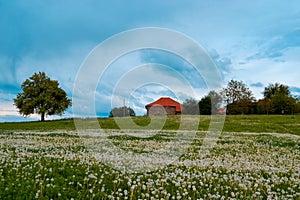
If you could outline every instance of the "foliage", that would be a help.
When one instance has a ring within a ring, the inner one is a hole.
[[[208,95],[211,99],[212,109],[212,113],[215,114],[218,112],[218,107],[219,109],[221,105],[223,100],[222,97],[222,95],[220,93],[213,90],[209,92]]]
[[[199,107],[201,116],[202,115],[211,115],[212,113],[212,108],[211,97],[207,95],[208,96],[206,96],[202,98],[201,99],[199,102]]]
[[[218,112],[218,107],[219,109],[222,102],[222,96],[218,93],[217,92],[212,90],[212,91],[209,92],[207,96],[203,97],[199,102],[199,106],[200,112],[201,114],[206,115],[217,114]]]
[[[227,114],[256,114],[257,112],[257,104],[256,102],[246,101],[242,101],[238,102],[232,103],[228,105],[227,106]]]
[[[254,98],[252,92],[246,85],[246,84],[241,81],[232,80],[228,82],[227,87],[222,90],[222,94],[225,102],[228,104],[242,102],[250,102],[254,100]]]
[[[195,99],[191,98],[190,99],[186,99],[182,104],[183,107],[182,114],[199,115],[200,114],[199,109],[198,103]]]
[[[276,114],[293,114],[295,110],[296,104],[296,100],[293,98],[289,96],[287,96],[283,94],[277,93],[279,94],[275,94],[271,99],[270,103],[272,108],[272,112]]]
[[[276,114],[291,114],[295,113],[296,110],[297,112],[297,100],[290,95],[291,93],[288,87],[288,86],[282,84],[276,83],[275,84],[271,84],[267,87],[265,87],[264,94],[264,98],[260,103],[260,113],[264,113],[269,114],[269,113]]]
[[[277,94],[281,94],[285,96],[289,96],[290,95],[290,91],[288,87],[288,86],[278,83],[274,83],[276,84],[269,84],[269,86],[265,87],[263,94],[264,94],[264,98],[266,99],[270,99],[276,95]]]
[[[109,117],[121,117],[136,116],[135,111],[131,108],[126,106],[122,106],[124,107],[114,108],[110,111]]]
[[[271,106],[270,99],[260,99],[257,103],[257,113],[260,114],[269,114],[271,109]]]
[[[25,116],[36,113],[41,115],[41,121],[45,121],[45,115],[61,115],[71,104],[71,100],[67,98],[67,95],[65,91],[59,87],[59,83],[55,80],[51,80],[43,71],[38,73],[34,73],[30,78],[25,80],[22,84],[21,89],[22,87],[22,93],[18,93],[17,97],[14,99],[14,103],[19,110],[19,113]]]
[[[300,113],[300,103],[299,100],[296,104],[295,113]]]

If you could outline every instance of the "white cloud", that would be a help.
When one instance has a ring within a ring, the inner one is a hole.
[[[31,115],[27,117],[24,117],[19,114],[18,109],[14,106],[12,102],[7,101],[5,102],[1,102],[0,107],[0,122],[17,121],[25,121],[38,120],[39,118],[39,116],[35,114]]]

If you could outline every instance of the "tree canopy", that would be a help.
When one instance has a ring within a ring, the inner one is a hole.
[[[121,107],[116,108],[118,107],[113,108],[110,112],[109,117],[121,117],[136,116],[135,112],[132,108],[125,106]]]
[[[186,99],[185,102],[182,103],[183,111],[182,109],[182,114],[198,115],[200,114],[199,112],[199,108],[197,100],[196,100],[192,98],[188,99]]]
[[[211,97],[208,95],[202,98],[201,99],[199,102],[199,107],[201,116],[202,115],[211,115],[212,113],[212,108]]]
[[[288,86],[278,83],[274,83],[276,84],[269,84],[269,86],[264,88],[264,100],[260,102],[260,105],[262,109],[265,113],[284,114],[284,113],[289,114],[291,114],[295,112],[297,105],[297,99],[292,97]]]
[[[280,95],[288,96],[290,95],[290,91],[288,86],[278,83],[274,83],[276,84],[269,84],[269,86],[265,87],[263,94],[264,94],[264,98],[269,99],[273,97],[277,94],[282,94]]]
[[[230,81],[229,81],[226,88],[224,88],[222,92],[223,96],[224,99],[228,106],[228,104],[243,102],[252,101],[254,100],[254,98],[252,92],[246,85],[243,81],[240,81],[232,80]]]
[[[210,91],[207,96],[203,97],[199,102],[199,104],[200,114],[207,115],[216,114],[218,113],[218,109],[220,106],[222,102],[222,97],[218,92],[214,91]]]
[[[221,91],[224,100],[227,105],[226,113],[231,114],[247,114],[252,112],[250,108],[252,107],[252,103],[255,99],[253,95],[251,90],[247,87],[245,83],[241,81],[232,80],[228,82],[227,87],[226,87]]]
[[[71,104],[71,100],[67,96],[66,92],[60,88],[57,80],[51,80],[43,71],[38,73],[34,73],[29,79],[27,79],[21,84],[22,92],[17,94],[17,96],[14,100],[14,105],[19,109],[19,113],[25,116],[36,113],[41,115],[41,121],[45,121],[45,115],[61,115]]]

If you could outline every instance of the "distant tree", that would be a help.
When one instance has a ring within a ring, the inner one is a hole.
[[[255,100],[251,90],[246,86],[246,84],[241,81],[231,80],[230,82],[229,80],[227,87],[223,89],[221,93],[224,100],[227,105],[227,109],[226,110],[228,114],[247,114],[248,112],[248,107],[253,105],[252,104]]]
[[[276,84],[269,84],[269,86],[264,88],[264,101],[267,102],[268,109],[267,113],[280,114],[293,114],[297,109],[297,99],[292,97],[288,86],[278,83],[274,83]]]
[[[260,99],[259,101],[258,99],[257,106],[257,114],[269,114],[271,110],[271,104],[270,99]]]
[[[207,95],[208,96],[206,96],[202,98],[201,99],[199,102],[199,106],[200,114],[203,115],[211,115],[212,113],[212,106],[211,97]]]
[[[195,99],[191,98],[190,99],[186,99],[182,104],[183,110],[182,109],[182,114],[198,115],[200,114],[199,112],[199,108],[198,103]]]
[[[116,108],[118,107],[113,108],[110,112],[109,117],[121,117],[136,116],[135,112],[132,108],[125,106],[121,107]]]
[[[230,82],[229,80],[227,87],[222,90],[222,94],[225,101],[228,104],[244,101],[253,101],[254,99],[252,92],[246,85],[246,84],[241,81],[231,80]]]
[[[227,114],[253,114],[257,113],[257,102],[253,101],[240,101],[238,102],[232,103],[228,105],[227,106]]]
[[[14,105],[19,109],[19,113],[25,116],[35,113],[41,115],[41,121],[45,121],[45,115],[61,115],[71,104],[71,100],[67,98],[67,95],[65,91],[59,87],[59,83],[55,80],[51,80],[43,71],[38,73],[34,73],[30,78],[25,80],[21,86],[22,90],[21,94],[20,92],[14,100]]]
[[[298,96],[293,97],[295,98],[296,102],[295,109],[295,113],[300,113],[300,97]]]
[[[284,95],[285,94],[277,93],[271,98],[270,102],[271,108],[272,113],[279,114],[294,114],[294,113],[296,109],[297,101],[293,97]]]
[[[281,94],[285,96],[289,96],[290,95],[290,91],[288,86],[278,83],[274,83],[276,84],[269,84],[269,86],[265,87],[264,92],[264,98],[267,99],[271,99],[273,97],[277,94]]]
[[[222,102],[222,96],[218,93],[215,91],[210,91],[207,96],[203,97],[199,102],[200,115],[201,114],[206,115],[217,114],[218,112],[218,107],[219,109]]]
[[[209,92],[208,95],[211,99],[212,108],[211,112],[212,110],[212,114],[217,114],[218,112],[218,107],[219,109],[221,105],[223,100],[222,95],[220,93],[213,90]]]
[[[296,104],[295,111],[295,113],[300,113],[300,104],[299,100]]]

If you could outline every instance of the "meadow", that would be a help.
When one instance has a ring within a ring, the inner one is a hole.
[[[210,120],[209,116],[200,116],[200,124],[191,141],[181,140],[180,145],[186,150],[171,162],[166,163],[167,159],[159,159],[151,154],[169,145],[178,144],[176,138],[178,126],[178,117],[170,117],[162,130],[119,130],[113,119],[99,119],[100,126],[105,129],[105,137],[90,135],[85,139],[76,130],[72,119],[45,122],[5,123],[0,123],[0,199],[300,199],[300,139],[299,132],[300,116],[248,116],[227,116],[224,126],[224,131],[217,140],[215,145],[208,152],[202,148]],[[87,144],[105,144],[109,142],[123,151],[121,157],[128,161],[133,160],[134,166],[144,168],[144,163],[155,163],[153,168],[146,170],[126,171],[117,163],[109,164],[109,162],[118,160],[115,154],[108,149],[95,153]],[[150,123],[150,119],[146,117],[136,117],[135,122],[141,126],[145,126]],[[180,134],[188,134],[188,131],[181,131]],[[139,160],[135,159],[134,155],[138,155]]]
[[[288,133],[293,134],[300,135],[300,115],[227,115],[225,121],[223,129],[224,132],[251,132],[262,133],[266,132],[277,133]],[[11,122],[5,123],[0,123],[0,130],[18,130],[41,131],[68,130],[75,130],[76,128],[73,119],[63,119],[61,120],[57,120],[41,122],[21,122],[15,123]],[[162,130],[177,130],[180,124],[180,116],[169,116]],[[102,129],[120,129],[117,124],[113,118],[99,118],[98,120],[100,125]],[[200,131],[207,131],[209,126],[210,120],[210,116],[206,115],[197,116],[200,118],[198,129]],[[142,128],[152,122],[149,117],[144,116],[142,117],[132,117],[133,121]],[[127,129],[132,129],[129,125]],[[191,116],[191,118],[197,117],[195,116]]]

